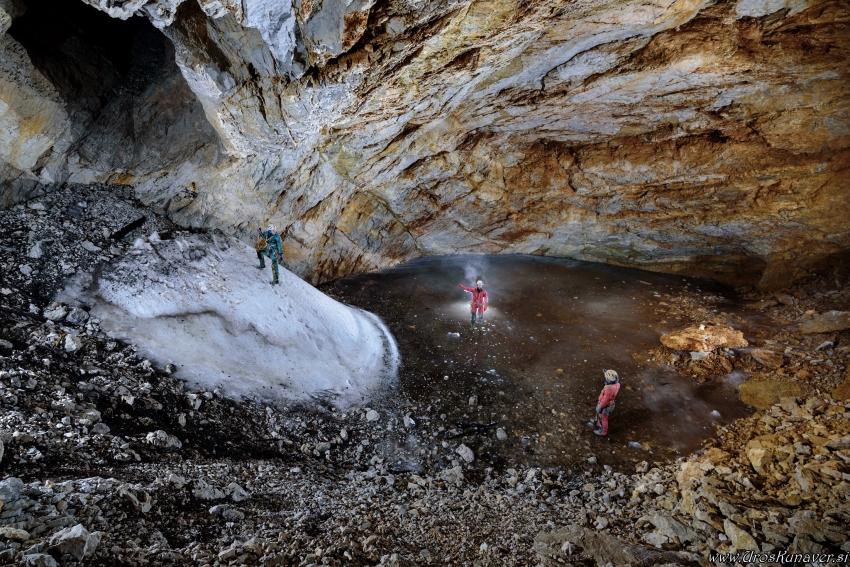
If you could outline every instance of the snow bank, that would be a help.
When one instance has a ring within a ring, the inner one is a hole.
[[[79,299],[93,305],[92,314],[102,320],[102,328],[111,336],[136,344],[144,355],[163,365],[171,362],[177,368],[175,375],[194,387],[219,388],[223,394],[237,399],[247,397],[267,400],[325,398],[342,407],[367,399],[371,390],[395,378],[399,360],[395,341],[384,324],[373,314],[338,303],[281,267],[279,286],[270,286],[271,269],[258,270],[255,251],[234,239],[218,235],[191,235],[163,241],[155,234],[148,239],[138,239],[131,250],[119,260],[104,266]]]

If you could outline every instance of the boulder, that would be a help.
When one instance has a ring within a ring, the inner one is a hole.
[[[682,488],[696,480],[705,476],[705,472],[701,468],[699,463],[691,461],[686,461],[681,464],[681,470],[675,475],[680,488]]]
[[[850,400],[850,375],[849,373],[844,382],[833,390],[831,393],[832,398],[837,401],[843,401]]]
[[[59,567],[57,561],[50,555],[43,553],[36,553],[34,554],[27,554],[22,557],[22,564],[28,567]]]
[[[4,527],[0,527],[0,537],[6,538],[8,540],[26,541],[31,537],[28,531],[7,526],[2,526]]]
[[[833,310],[822,314],[818,314],[800,323],[800,332],[806,334],[825,333],[850,329],[850,312]]]
[[[835,450],[850,449],[850,435],[845,435],[845,436],[830,440],[825,446],[830,449]]]
[[[773,453],[769,447],[763,446],[759,440],[752,440],[747,445],[747,456],[753,468],[758,474],[762,475],[766,474],[765,467],[772,462]]]
[[[558,556],[560,549],[567,548],[575,554],[592,561],[598,566],[602,567],[610,564],[618,566],[633,565],[661,565],[665,564],[688,565],[678,554],[651,549],[643,546],[630,544],[610,535],[574,525],[550,532],[541,532],[534,538],[534,549],[544,566],[560,564],[550,560],[552,556]],[[663,543],[662,538],[659,533],[658,543]],[[566,542],[572,544],[567,547]]]
[[[768,409],[773,405],[779,403],[781,397],[787,396],[800,397],[805,397],[806,393],[806,387],[798,382],[778,380],[750,380],[739,385],[738,390],[740,395],[741,401],[748,405],[761,409]]]
[[[755,361],[766,368],[773,369],[779,368],[784,362],[782,355],[766,349],[754,349],[750,354]]]
[[[723,526],[724,532],[730,540],[733,546],[740,551],[747,550],[758,551],[759,549],[755,539],[745,530],[740,527],[729,519],[724,519]]]
[[[100,532],[91,533],[81,524],[77,524],[72,527],[66,528],[53,535],[50,539],[50,548],[52,552],[57,552],[61,554],[68,554],[74,557],[78,561],[91,554],[96,549],[100,542],[101,536]]]
[[[695,542],[702,539],[698,534],[680,522],[665,514],[654,514],[649,520],[655,527],[657,532],[681,544],[688,542]]]
[[[10,477],[0,482],[0,501],[6,504],[20,499],[24,484],[21,479],[14,477]]]
[[[730,327],[721,325],[711,326],[701,326],[690,327],[686,329],[663,335],[660,339],[663,345],[674,350],[683,350],[695,352],[705,352],[720,348],[735,348],[744,347],[748,345],[741,332]]]

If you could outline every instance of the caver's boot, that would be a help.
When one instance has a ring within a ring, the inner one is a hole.
[[[279,277],[278,264],[276,260],[272,260],[273,279],[271,283],[273,285],[278,285],[279,283]]]
[[[259,266],[255,266],[259,269],[263,269],[265,268],[265,264],[263,254],[259,251],[257,251],[257,254],[260,264]]]

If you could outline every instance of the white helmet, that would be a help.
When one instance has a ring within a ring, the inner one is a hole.
[[[276,229],[275,225],[271,224],[269,224],[267,228],[267,231],[272,232],[270,231],[275,231]]]
[[[476,284],[479,285],[483,285],[483,281],[480,279],[476,281]]]
[[[618,379],[618,373],[614,370],[609,369],[604,371],[604,375],[606,380],[609,381],[613,381]]]

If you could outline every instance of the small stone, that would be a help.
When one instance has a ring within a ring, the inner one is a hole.
[[[608,519],[603,516],[597,516],[595,520],[595,528],[598,530],[604,529],[604,528],[608,527],[609,523]]]
[[[89,314],[84,310],[80,308],[73,308],[70,312],[65,318],[66,322],[70,323],[74,325],[81,326],[87,322],[89,318]]]
[[[92,427],[91,432],[93,434],[101,435],[105,435],[110,432],[110,428],[106,424],[99,422]]]
[[[439,479],[451,484],[455,484],[461,482],[464,478],[461,466],[457,466],[455,467],[446,469],[442,471],[437,475]]]
[[[56,322],[61,320],[65,318],[69,311],[64,305],[58,304],[53,304],[46,309],[43,314],[46,319]]]
[[[163,430],[156,430],[158,431],[151,432],[146,435],[145,441],[153,446],[165,449],[178,449],[182,448],[182,444],[176,436],[169,434]]]
[[[372,409],[371,409],[366,412],[366,418],[367,422],[372,422],[376,421],[380,419],[380,415],[376,410]]]
[[[27,264],[23,264],[19,266],[19,271],[25,275],[23,276],[30,277],[33,271],[32,267]]]
[[[474,406],[478,405],[478,396],[476,395],[471,395],[469,399],[468,403],[470,406]]]
[[[415,421],[409,416],[408,417],[407,415],[403,417],[403,423],[406,428],[411,429],[415,427],[416,425]]]
[[[102,251],[103,250],[99,247],[95,245],[90,241],[84,241],[81,245],[81,247],[90,252],[95,253]]]
[[[68,334],[65,338],[64,348],[66,352],[71,353],[76,351],[83,346],[83,341],[79,336],[75,335]]]
[[[504,441],[508,439],[508,436],[505,430],[506,429],[499,427],[501,428],[497,428],[496,433],[497,439],[501,441]]]
[[[788,294],[778,293],[774,295],[774,296],[778,302],[782,304],[782,305],[791,306],[795,305],[795,300],[793,296]]]
[[[27,257],[34,259],[40,259],[43,255],[43,251],[41,247],[41,241],[34,244],[27,253]]]
[[[232,482],[227,485],[226,489],[226,493],[230,496],[232,500],[236,502],[240,502],[251,498],[251,494],[249,493],[237,483]]]
[[[475,458],[474,452],[468,447],[464,444],[462,444],[454,451],[459,455],[468,463],[472,463]]]
[[[643,540],[651,545],[659,548],[666,544],[670,543],[670,539],[666,536],[662,534],[654,532],[648,532],[650,533],[645,533],[642,537]]]

